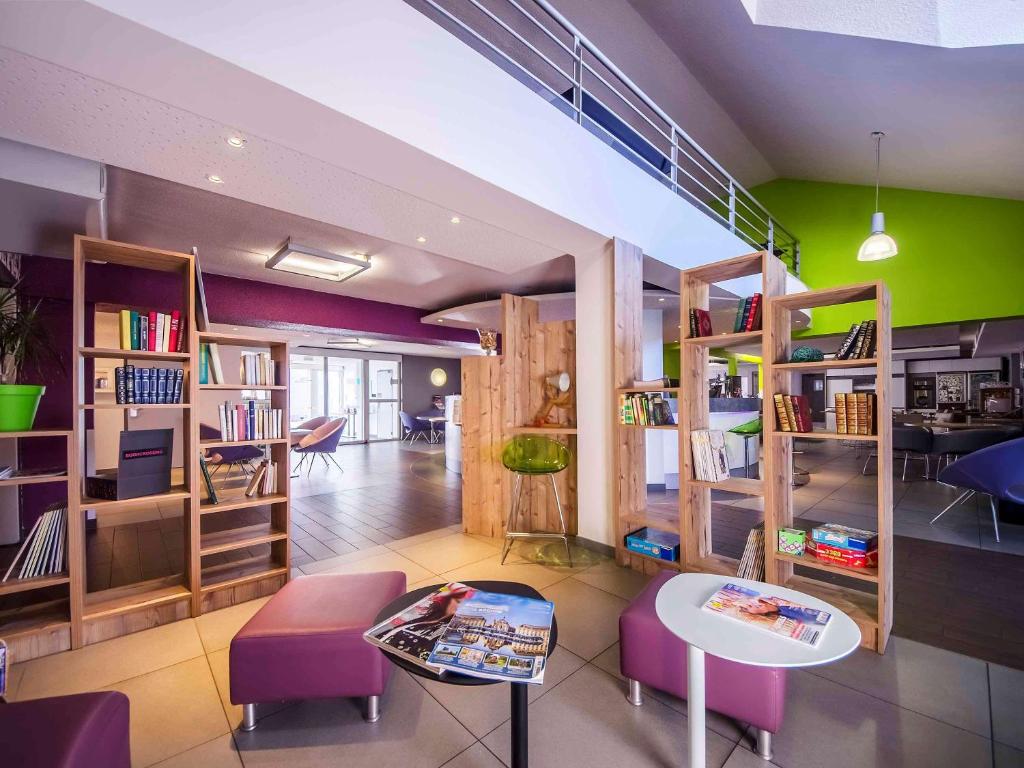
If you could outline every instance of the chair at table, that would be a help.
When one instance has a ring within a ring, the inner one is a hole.
[[[943,460],[947,467],[954,461],[963,456],[989,446],[1004,442],[1014,436],[1001,429],[981,428],[977,429],[954,430],[935,434],[932,444],[931,452],[937,456],[937,473],[942,468]]]
[[[293,451],[301,456],[300,464],[295,469],[296,475],[308,459],[307,478],[310,474],[316,456],[320,457],[324,464],[329,469],[328,458],[339,470],[344,471],[340,465],[334,457],[347,421],[347,417],[342,417],[327,422],[318,427],[299,441],[297,445],[293,447]]]
[[[258,446],[223,446],[208,450],[208,462],[213,468],[211,475],[215,475],[222,467],[227,467],[227,474],[225,478],[229,478],[234,468],[238,467],[245,475],[249,475],[253,470],[252,463],[264,457],[263,451]],[[221,440],[221,433],[219,429],[210,425],[200,423],[200,440]]]
[[[964,456],[942,469],[936,477],[940,482],[966,490],[930,522],[934,523],[953,507],[977,493],[988,494],[992,515],[996,542],[1000,542],[997,499],[1005,500],[1024,505],[1024,438],[1018,438],[986,447]]]
[[[405,411],[400,411],[399,414],[404,433],[401,441],[408,441],[410,444],[420,437],[429,442],[429,429],[420,425],[418,419]]]
[[[564,470],[570,463],[571,455],[566,445],[545,436],[517,436],[506,445],[502,454],[503,465],[515,475],[515,485],[512,496],[512,505],[506,529],[506,540],[501,562],[503,564],[516,538],[558,538],[564,541],[569,567],[573,567],[566,524],[555,481],[554,475]],[[561,532],[538,532],[517,530],[523,481],[535,476],[547,476],[550,481],[561,526]]]
[[[305,437],[317,428],[330,421],[330,417],[326,416],[318,416],[309,419],[299,424],[290,430],[290,440],[292,448],[296,445]]]
[[[933,451],[933,434],[929,428],[921,426],[911,426],[893,425],[892,448],[894,457],[899,452],[903,451],[903,468],[901,480],[905,482],[909,459],[914,458],[923,458],[926,464],[924,479],[930,479],[930,455]],[[862,474],[867,474],[867,469],[871,458],[877,456],[877,452],[870,452],[862,469]]]

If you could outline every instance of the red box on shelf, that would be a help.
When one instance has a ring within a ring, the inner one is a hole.
[[[811,540],[807,542],[807,551],[820,561],[839,566],[851,568],[868,568],[877,566],[877,549],[867,552],[836,547]]]

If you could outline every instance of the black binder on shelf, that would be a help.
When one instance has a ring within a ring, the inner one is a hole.
[[[169,492],[173,438],[173,428],[145,430],[125,431],[120,432],[118,469],[98,472],[86,478],[86,494],[94,499],[121,500]]]

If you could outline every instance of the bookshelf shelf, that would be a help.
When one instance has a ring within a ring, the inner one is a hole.
[[[72,434],[72,430],[66,430],[42,428],[25,431],[0,432],[0,439],[50,438],[60,437],[69,438]]]
[[[131,409],[150,410],[175,410],[190,409],[191,405],[187,403],[167,404],[158,404],[154,403],[136,404],[102,403],[98,404],[82,404],[77,407],[82,410],[127,410]]]
[[[680,387],[649,386],[641,387],[633,386],[635,387],[620,387],[615,389],[616,394],[643,393],[658,392],[669,393],[674,395],[678,395],[682,391]]]
[[[676,430],[680,427],[676,424],[658,425],[626,424],[620,422],[618,425],[620,428],[631,429],[654,430]]]
[[[290,443],[288,438],[276,438],[272,439],[266,438],[265,439],[234,441],[208,440],[203,440],[199,441],[200,447],[204,449],[226,447],[276,445],[282,445]]]
[[[54,474],[12,478],[0,480],[0,488],[48,483],[67,482],[69,478],[66,472],[63,472]]]
[[[256,546],[284,539],[289,535],[286,531],[275,530],[271,524],[264,523],[201,535],[200,555],[204,556]]]
[[[796,373],[813,372],[831,369],[860,368],[875,367],[878,363],[877,358],[860,358],[856,359],[829,359],[821,361],[792,363],[794,362],[775,363],[773,367],[778,371],[787,371]]]
[[[200,342],[220,344],[227,346],[235,346],[265,348],[285,343],[268,339],[235,334],[216,332],[207,332],[201,331],[197,333],[197,337]]]
[[[12,579],[0,584],[0,596],[18,593],[32,590],[41,589],[69,583],[69,574],[65,573],[39,577],[28,579]]]
[[[698,480],[691,480],[690,482],[694,487],[707,488],[755,496],[761,496],[764,492],[764,484],[760,479],[752,478],[731,477],[725,480],[717,482]]]
[[[64,598],[24,606],[0,612],[0,635],[7,644],[11,659],[28,659],[41,655],[67,650],[71,647],[71,622],[69,618],[69,599]]]
[[[773,555],[776,560],[789,562],[799,566],[822,571],[855,579],[876,583],[878,582],[878,568],[850,568],[829,564],[810,556],[797,556],[777,551]]]
[[[252,558],[235,562],[206,567],[202,569],[202,592],[207,593],[211,591],[224,589],[242,585],[257,580],[288,575],[288,568],[282,565],[272,555]]]
[[[265,495],[256,495],[252,497],[228,497],[216,504],[204,500],[200,505],[200,513],[204,515],[219,512],[250,508],[264,505],[280,503],[288,501],[288,497],[283,494],[269,494]]]
[[[867,442],[877,442],[879,439],[879,435],[864,435],[822,431],[815,431],[807,432],[787,432],[777,431],[770,433],[770,437],[775,438],[783,437],[788,438],[830,440],[845,440]]]
[[[285,391],[289,388],[284,385],[266,385],[244,384],[199,384],[197,388],[201,391],[239,391],[243,390],[264,391]]]
[[[162,352],[138,350],[127,350],[111,348],[79,347],[78,351],[81,356],[87,358],[102,358],[128,360],[147,360],[163,362],[190,362],[190,354],[186,352]]]
[[[99,511],[107,511],[133,505],[147,504],[183,500],[190,498],[190,493],[184,485],[174,486],[167,492],[139,497],[118,500],[100,499],[82,496],[80,502],[80,508],[85,509],[93,509]]]
[[[719,348],[750,344],[759,344],[762,339],[763,333],[760,329],[755,331],[733,332],[701,337],[688,337],[681,340],[681,345],[688,346]]]

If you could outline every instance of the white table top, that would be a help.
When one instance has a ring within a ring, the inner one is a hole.
[[[447,418],[443,415],[434,415],[430,416],[420,416],[416,418],[430,422],[436,422],[443,421]]]
[[[785,667],[803,667],[829,663],[844,657],[856,650],[861,640],[860,628],[844,613],[821,599],[783,587],[750,580],[713,574],[685,573],[672,578],[661,587],[656,599],[656,611],[659,618],[669,630],[686,642],[714,656],[728,660],[756,666]],[[828,611],[833,615],[816,648],[791,639],[773,635],[763,629],[745,624],[740,620],[701,609],[705,602],[720,588],[729,582],[793,601],[807,607]]]

